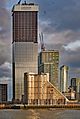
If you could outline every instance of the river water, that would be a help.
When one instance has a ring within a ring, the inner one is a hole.
[[[0,110],[0,119],[80,119],[80,110],[72,110],[58,109],[37,109],[33,110],[29,109],[31,110]]]

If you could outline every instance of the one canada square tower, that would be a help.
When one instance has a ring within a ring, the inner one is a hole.
[[[24,94],[24,73],[27,72],[31,72],[38,73],[38,42],[37,38],[38,30],[38,15],[37,17],[38,9],[38,5],[37,5],[33,3],[29,3],[23,2],[25,3],[19,3],[15,5],[14,6],[12,10],[12,19],[13,29],[13,33],[12,50],[12,62],[13,66],[12,64],[13,70],[12,69],[13,79],[13,99],[16,100],[20,100],[20,102]]]

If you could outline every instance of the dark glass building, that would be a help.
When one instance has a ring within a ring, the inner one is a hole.
[[[27,5],[21,5],[23,6],[18,5],[15,6],[13,10],[13,16],[12,14],[13,18],[13,43],[14,41],[17,42],[32,42],[37,43],[37,11],[33,11],[29,11],[29,9],[30,9],[34,10],[33,8],[35,7],[35,10],[36,10],[37,10],[37,6],[33,5],[25,4]],[[20,8],[18,7],[20,6]]]

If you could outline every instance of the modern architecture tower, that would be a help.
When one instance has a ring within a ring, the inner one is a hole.
[[[71,81],[71,86],[75,92],[80,93],[80,78],[72,78]]]
[[[41,72],[45,73],[49,73],[49,80],[52,84],[58,88],[59,88],[58,79],[58,74],[59,70],[58,72],[59,60],[59,51],[55,50],[43,50],[45,51],[41,51],[39,54],[38,63],[39,61],[38,65],[38,69],[39,75]]]
[[[7,102],[8,98],[7,89],[7,84],[0,84],[0,103],[3,103]]]
[[[68,90],[68,70],[69,70],[68,66],[63,65],[63,66],[60,67],[60,91],[63,92],[67,92]]]
[[[76,92],[75,93],[76,100],[80,100],[80,78],[71,78],[71,87],[72,91]]]
[[[12,17],[13,29],[13,33],[12,50],[12,54],[13,58],[12,56],[13,72],[13,99],[16,100],[21,100],[24,94],[24,73],[27,72],[31,72],[38,73],[38,62],[37,64],[38,60],[38,42],[37,38],[38,30],[38,5],[37,5],[33,3],[27,3],[25,2],[21,4],[19,3],[15,5],[14,6],[12,10]]]

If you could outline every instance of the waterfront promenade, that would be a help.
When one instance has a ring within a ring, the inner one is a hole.
[[[10,104],[6,105],[8,104],[4,105],[6,104],[1,104],[0,107],[0,109],[26,109],[24,110],[33,109],[51,109],[49,108],[55,109],[53,108],[58,109],[80,109],[80,104],[73,104],[59,105],[31,105],[17,104]]]

